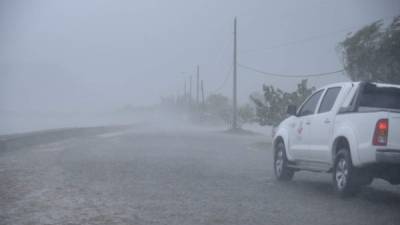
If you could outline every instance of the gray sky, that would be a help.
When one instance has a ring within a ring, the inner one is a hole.
[[[146,105],[157,103],[162,95],[182,93],[183,79],[190,74],[195,74],[195,66],[199,64],[207,93],[218,88],[230,70],[232,62],[232,35],[233,17],[238,16],[238,59],[240,63],[271,72],[291,74],[301,74],[331,71],[341,68],[340,57],[335,49],[339,41],[343,40],[347,32],[382,18],[387,21],[400,12],[400,0],[345,0],[263,1],[215,0],[191,1],[187,0],[95,1],[70,0],[66,1],[43,0],[31,1],[0,0],[0,109],[20,111],[85,111],[114,109],[127,104]],[[243,69],[239,69],[239,97],[241,102],[247,101],[249,94],[260,89],[263,83],[275,85],[286,90],[291,90],[299,80],[266,77]],[[317,86],[346,79],[341,75],[314,79],[310,82]],[[270,47],[315,36],[320,37],[313,40],[270,49]],[[231,95],[231,78],[221,90],[226,95]]]

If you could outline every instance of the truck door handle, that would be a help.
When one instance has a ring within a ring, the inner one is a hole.
[[[309,125],[312,123],[310,121],[305,121],[307,122],[304,124]]]
[[[328,118],[324,120],[324,124],[325,123],[327,124],[331,122],[330,119],[329,120]]]

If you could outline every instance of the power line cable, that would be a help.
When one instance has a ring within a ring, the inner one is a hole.
[[[222,61],[225,58],[223,57],[231,42],[226,39],[225,38],[223,42],[220,46],[215,63],[216,68],[217,67],[219,67],[223,64]],[[214,93],[218,92],[224,87],[227,82],[229,78],[229,76],[231,72],[232,67],[229,67],[228,70],[228,72],[223,81],[221,85],[213,91],[210,91],[210,93]]]
[[[230,66],[232,67],[229,67],[228,73],[226,75],[222,83],[220,84],[222,85],[217,86],[219,87],[213,90],[214,91],[211,91],[209,92],[214,94],[220,91],[226,84],[232,74],[231,75],[232,69],[234,67]]]
[[[216,64],[214,65],[217,65],[219,67],[222,63],[222,61],[224,57],[223,57],[225,53],[225,52],[228,48],[231,43],[231,41],[228,41],[226,38],[221,46],[221,47],[218,52],[219,52],[218,57],[216,60]]]
[[[239,52],[242,54],[249,54],[253,53],[267,51],[282,48],[299,44],[303,43],[310,42],[324,38],[330,37],[334,34],[340,33],[349,32],[349,29],[344,29],[333,32],[332,32],[316,35],[301,39],[285,42],[275,45],[265,48],[260,49],[246,50]]]
[[[278,44],[270,46],[270,47],[258,49],[246,50],[240,51],[241,54],[249,54],[258,52],[267,51],[275,49],[282,48],[286,47],[303,43],[310,42],[324,38],[326,38],[330,37],[335,34],[347,32],[351,32],[353,30],[357,28],[364,27],[374,22],[372,22],[368,24],[359,25],[345,28],[329,32],[311,36],[301,39],[285,42]],[[394,17],[383,17],[383,18],[376,20],[385,20]]]
[[[300,74],[296,75],[292,74],[283,74],[267,72],[261,70],[248,66],[242,64],[238,64],[239,67],[255,72],[266,75],[271,76],[279,77],[284,78],[295,78],[314,77],[319,77],[331,75],[341,73],[345,71],[346,70],[342,69],[334,71],[321,73],[309,74]]]

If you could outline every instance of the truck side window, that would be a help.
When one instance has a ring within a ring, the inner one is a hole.
[[[322,94],[322,91],[324,90],[320,90],[313,95],[304,103],[302,107],[299,111],[299,116],[304,116],[314,114],[316,108],[319,100]]]
[[[334,87],[332,88],[328,88],[322,100],[318,113],[320,113],[329,112],[332,108],[341,89],[341,87]]]

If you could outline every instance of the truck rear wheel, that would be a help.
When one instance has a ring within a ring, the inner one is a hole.
[[[345,148],[340,150],[339,150],[336,156],[334,165],[333,174],[333,180],[335,191],[342,197],[347,197],[355,195],[359,190],[361,186],[357,180],[357,174],[356,170],[353,166],[349,150]]]
[[[288,165],[288,161],[286,156],[286,152],[284,143],[280,140],[276,145],[274,152],[274,168],[275,176],[278,181],[288,181],[293,179],[294,173],[293,169],[289,168]]]

